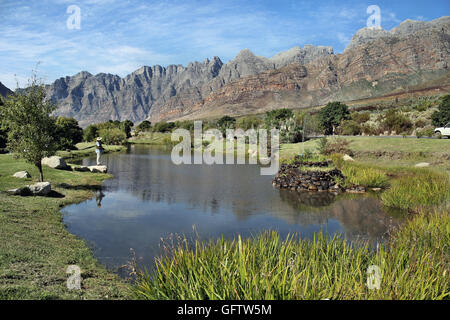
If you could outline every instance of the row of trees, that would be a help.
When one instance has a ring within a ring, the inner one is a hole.
[[[130,121],[111,121],[101,124],[88,126],[84,131],[73,118],[51,116],[58,107],[46,98],[44,86],[33,76],[29,87],[13,94],[4,99],[0,98],[0,149],[6,149],[19,155],[28,162],[33,164],[38,168],[40,175],[40,181],[44,180],[41,162],[43,158],[54,155],[57,150],[68,149],[76,149],[76,144],[82,141],[93,141],[96,137],[102,136],[106,144],[117,144],[124,143],[131,135],[131,128],[135,125]]]
[[[97,137],[101,136],[106,144],[118,145],[127,143],[127,139],[131,137],[131,131],[135,124],[132,121],[128,120],[121,122],[117,120],[110,120],[106,122],[98,124],[92,124],[86,127],[83,133],[83,141],[88,142],[94,141]]]

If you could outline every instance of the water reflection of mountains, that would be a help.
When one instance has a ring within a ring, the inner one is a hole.
[[[291,224],[302,225],[326,225],[332,220],[338,220],[348,238],[355,238],[362,234],[370,238],[378,238],[384,235],[388,227],[396,224],[396,220],[384,213],[378,200],[372,197],[352,196],[336,196],[330,193],[301,193],[274,189],[270,182],[272,177],[260,175],[258,166],[240,165],[174,165],[166,151],[155,150],[148,154],[148,149],[134,148],[131,153],[119,155],[110,155],[105,158],[110,171],[116,177],[105,182],[105,190],[112,192],[120,191],[133,194],[138,200],[146,202],[164,202],[168,204],[183,203],[188,207],[198,209],[211,214],[224,210],[230,210],[241,221],[255,215],[268,213]]]

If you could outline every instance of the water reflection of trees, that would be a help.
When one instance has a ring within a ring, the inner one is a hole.
[[[239,220],[247,220],[250,216],[268,213],[291,224],[304,225],[327,225],[330,219],[337,220],[348,237],[357,237],[364,234],[370,237],[379,237],[385,233],[388,225],[392,224],[390,217],[384,213],[378,201],[374,198],[357,196],[336,196],[331,193],[301,193],[284,190],[274,190],[270,183],[270,177],[261,176],[257,166],[239,165],[210,166],[206,165],[173,165],[166,151],[151,150],[150,155],[147,150],[135,149],[133,153],[120,155],[108,155],[105,160],[115,179],[108,180],[105,184],[106,191],[125,191],[146,202],[164,202],[168,204],[181,203],[187,207],[214,214],[223,210],[230,210]]]
[[[301,193],[282,190],[279,196],[285,201],[291,205],[294,210],[282,218],[294,224],[313,224],[317,223],[322,224],[328,223],[329,219],[337,220],[344,230],[346,237],[351,238],[379,238],[387,235],[389,228],[397,226],[400,221],[385,212],[379,200],[375,196],[349,195],[347,194],[336,196],[330,193],[313,193],[305,192]]]

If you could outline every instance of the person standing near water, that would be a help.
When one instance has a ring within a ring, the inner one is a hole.
[[[97,163],[97,165],[101,165],[101,156],[103,152],[102,139],[100,136],[98,139],[97,137],[96,145]]]

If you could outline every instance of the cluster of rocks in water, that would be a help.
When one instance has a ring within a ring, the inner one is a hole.
[[[54,169],[73,171],[85,172],[100,173],[107,173],[107,166],[102,165],[96,166],[81,166],[69,165],[65,162],[64,158],[56,156],[45,158],[42,161],[42,165],[44,165]],[[11,195],[26,196],[48,196],[52,191],[50,182],[40,182],[38,183],[14,189],[8,190],[7,193]],[[28,179],[32,176],[26,171],[20,171],[12,175],[16,178],[23,179]]]
[[[103,165],[89,166],[83,166],[69,165],[65,162],[64,158],[56,156],[51,156],[53,157],[44,158],[42,161],[42,165],[45,165],[51,168],[56,169],[72,171],[86,172],[101,173],[107,173],[107,166]]]
[[[330,167],[332,166],[332,161],[313,162],[302,162],[297,156],[295,160],[292,164],[281,164],[278,173],[272,181],[272,184],[276,187],[282,189],[287,189],[293,191],[330,192],[341,192],[362,193],[366,191],[365,187],[355,186],[351,188],[344,188],[336,182],[336,178],[345,179],[345,177],[339,169]],[[325,170],[307,170],[308,167],[325,168]],[[330,168],[330,170],[326,170],[326,168]]]

